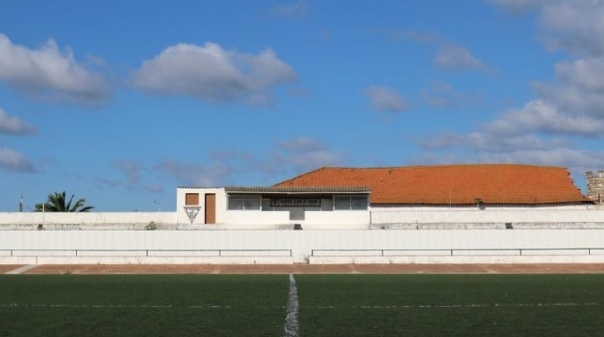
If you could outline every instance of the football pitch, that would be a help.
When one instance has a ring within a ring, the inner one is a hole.
[[[589,274],[561,275],[374,275],[367,274],[314,275],[288,275],[0,275],[0,336],[240,336],[286,336],[286,323],[289,336],[555,336],[597,336],[604,330],[604,275]]]

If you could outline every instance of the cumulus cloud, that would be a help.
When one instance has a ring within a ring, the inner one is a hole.
[[[53,101],[78,104],[95,105],[103,103],[111,96],[110,92],[102,76],[88,69],[77,62],[70,50],[61,51],[54,40],[48,41],[38,49],[31,49],[12,43],[6,35],[0,33],[0,80],[34,98]]]
[[[604,53],[604,40],[600,37],[604,36],[604,3],[600,0],[501,0],[484,0],[485,2],[495,4],[506,10],[515,11],[533,8],[538,9],[538,19],[542,33],[542,39],[549,48],[568,52],[580,56],[600,55]]]
[[[562,81],[585,90],[604,92],[604,78],[600,75],[604,74],[604,57],[580,59],[571,62],[563,62],[556,65],[556,73]]]
[[[26,158],[22,154],[11,149],[10,148],[0,147],[0,168],[2,168],[10,171],[21,172],[35,172],[36,170],[35,166]]]
[[[486,70],[487,68],[485,64],[480,60],[474,57],[469,50],[470,49],[454,44],[446,44],[441,47],[434,58],[434,62],[438,67],[449,70]]]
[[[406,110],[409,106],[405,100],[398,92],[391,88],[383,86],[371,86],[366,89],[366,94],[370,100],[372,108],[377,111],[381,111],[400,112]]]
[[[599,0],[589,1],[568,1],[552,0],[544,4],[541,10],[539,17],[540,23],[545,35],[544,39],[549,47],[554,49],[566,51],[578,56],[583,57],[596,56],[601,57],[604,53],[604,6],[604,2]]]
[[[484,129],[487,132],[497,135],[516,135],[525,133],[538,131],[547,133],[586,136],[598,136],[604,129],[604,121],[585,114],[571,113],[560,109],[558,105],[539,99],[528,102],[524,107],[517,109],[512,109],[506,112],[497,119],[487,125]]]
[[[292,3],[288,3],[280,4],[273,6],[272,11],[271,11],[274,16],[290,18],[305,18],[310,14],[311,10],[310,6],[307,2],[302,0],[299,0]]]
[[[178,44],[167,48],[154,58],[144,61],[140,69],[133,73],[132,80],[134,86],[149,93],[164,95],[184,95],[217,102],[226,102],[243,101],[265,105],[270,102],[269,90],[273,87],[296,80],[296,74],[290,66],[278,58],[276,54],[270,49],[265,50],[256,55],[240,53],[225,50],[217,44],[207,43],[203,46],[188,44]]]
[[[32,172],[36,171],[35,166],[24,156],[20,153],[12,149],[4,147],[0,147],[0,168],[12,171],[21,172]],[[36,129],[32,126],[24,122],[17,117],[8,115],[1,107],[0,110],[0,134],[17,135],[25,135],[35,133]]]
[[[0,133],[3,133],[11,135],[22,135],[31,134],[36,132],[36,128],[23,121],[17,117],[8,115],[1,107],[0,109]]]

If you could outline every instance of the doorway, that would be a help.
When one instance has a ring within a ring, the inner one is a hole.
[[[216,222],[216,195],[214,194],[205,194],[205,224],[215,224]]]

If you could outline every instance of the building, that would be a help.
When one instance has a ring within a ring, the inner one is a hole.
[[[288,187],[271,186],[273,187],[232,187],[210,188],[182,187],[177,188],[177,203],[178,223],[200,224],[214,226],[229,225],[239,229],[245,228],[256,229],[268,226],[267,228],[301,228],[302,224],[317,225],[328,225],[333,228],[340,225],[344,228],[366,228],[369,221],[369,201],[370,189],[366,187],[350,186],[330,187],[326,186]]]
[[[393,225],[406,226],[411,224],[449,222],[456,216],[468,223],[495,223],[510,224],[517,221],[527,213],[515,214],[520,211],[543,209],[583,210],[594,203],[575,186],[566,168],[557,167],[509,164],[474,164],[470,165],[453,165],[365,168],[325,167],[311,171],[268,187],[223,187],[219,188],[181,187],[177,188],[177,216],[179,224],[206,225],[218,228],[256,229],[263,228],[347,229],[389,228]],[[474,214],[475,210],[482,211],[492,210],[507,211],[506,218],[496,218],[504,213]]]

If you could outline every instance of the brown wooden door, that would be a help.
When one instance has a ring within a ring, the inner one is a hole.
[[[216,222],[216,198],[215,194],[205,194],[205,224],[215,224]]]

